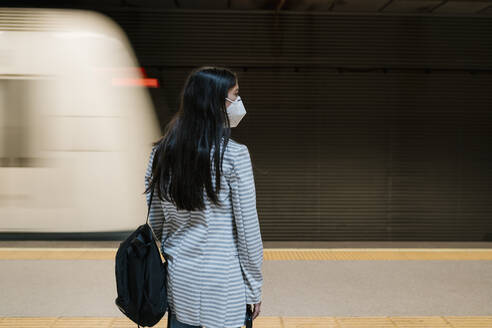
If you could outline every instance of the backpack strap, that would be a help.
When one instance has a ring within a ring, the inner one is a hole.
[[[146,222],[148,225],[149,221],[148,223],[150,211],[153,197],[154,189],[154,187],[151,192],[149,205],[148,208],[147,220]]]

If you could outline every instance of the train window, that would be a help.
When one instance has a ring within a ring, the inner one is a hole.
[[[42,130],[40,122],[40,114],[39,109],[43,106],[42,101],[39,97],[39,86],[44,82],[41,80],[17,79],[0,79],[0,167],[30,167],[41,166],[41,159],[39,155],[40,150],[38,144],[40,142]]]

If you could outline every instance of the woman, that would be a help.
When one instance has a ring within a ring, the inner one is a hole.
[[[213,67],[201,67],[192,71],[187,78],[180,96],[179,110],[166,127],[164,136],[153,144],[145,178],[147,205],[150,201],[150,191],[155,190],[148,220],[156,236],[161,242],[161,250],[168,263],[168,298],[171,313],[167,315],[170,328],[191,328],[204,326],[208,328],[231,328],[242,327],[245,323],[247,304],[253,306],[253,320],[260,314],[261,301],[263,246],[256,207],[256,194],[251,159],[247,146],[230,139],[230,128],[235,127],[246,113],[239,95],[239,88],[236,74],[228,69]]]

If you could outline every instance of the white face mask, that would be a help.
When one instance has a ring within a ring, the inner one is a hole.
[[[227,114],[229,118],[230,123],[230,127],[236,127],[244,116],[245,116],[246,112],[245,108],[241,99],[239,95],[235,101],[234,101],[226,97],[227,100],[231,102],[231,103],[227,109]]]

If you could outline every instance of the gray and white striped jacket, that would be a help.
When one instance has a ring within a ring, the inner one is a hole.
[[[168,297],[170,306],[178,321],[190,325],[204,326],[208,328],[240,327],[244,325],[246,305],[261,302],[263,251],[263,246],[256,206],[256,193],[250,154],[247,146],[230,139],[224,155],[219,198],[223,206],[217,206],[210,201],[204,188],[203,192],[206,209],[202,211],[177,210],[173,203],[159,200],[155,188],[149,218],[149,222],[156,236],[161,242],[161,250],[168,263]],[[156,146],[152,148],[145,176],[145,187],[147,188]],[[213,160],[211,164],[212,182],[215,191],[215,170]],[[150,199],[150,192],[146,196],[148,206]],[[212,146],[211,159],[214,150]]]

